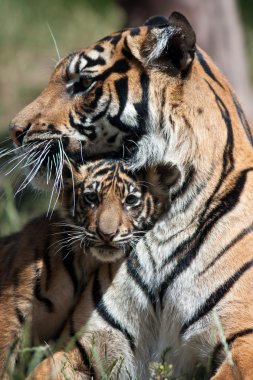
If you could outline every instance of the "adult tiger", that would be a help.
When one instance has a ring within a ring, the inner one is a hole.
[[[86,155],[124,148],[124,153],[130,150],[132,165],[136,167],[151,163],[169,164],[178,170],[176,181],[170,190],[171,206],[167,214],[138,244],[128,267],[128,279],[136,290],[133,300],[137,316],[133,330],[134,354],[137,361],[136,374],[154,355],[158,358],[165,349],[170,347],[170,360],[174,367],[175,375],[184,374],[191,375],[196,362],[204,361],[215,352],[218,369],[213,379],[232,379],[234,371],[245,380],[251,378],[253,371],[253,293],[252,289],[253,237],[252,233],[253,221],[252,205],[253,201],[253,156],[251,131],[237,98],[227,82],[207,55],[195,45],[195,34],[188,22],[181,14],[174,13],[167,19],[157,17],[147,21],[146,25],[112,34],[91,47],[70,55],[58,64],[47,87],[37,99],[17,115],[11,126],[11,135],[21,150],[29,151],[32,143],[48,144],[48,150],[41,158],[40,178],[45,185],[44,174],[47,162],[55,153],[57,142],[61,140],[68,156],[80,161],[83,151]],[[231,369],[217,332],[214,315],[218,315],[222,325],[224,334],[230,347],[235,370]],[[119,317],[113,308],[102,316],[113,329],[113,320]],[[93,307],[98,311],[106,307],[106,297],[102,294]],[[145,349],[140,352],[139,341],[145,342]],[[114,298],[114,308],[117,309],[117,302]],[[124,321],[120,326],[124,332]]]

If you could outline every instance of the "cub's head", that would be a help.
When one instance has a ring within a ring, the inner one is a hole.
[[[63,214],[73,228],[78,240],[85,246],[90,248],[91,252],[99,259],[105,261],[112,261],[124,256],[139,238],[148,230],[167,207],[167,200],[164,192],[166,185],[161,183],[160,174],[154,170],[143,171],[133,174],[126,164],[119,160],[95,160],[77,168],[68,166],[64,171],[63,210]]]
[[[133,151],[144,145],[146,146],[142,159],[145,165],[150,158],[158,154],[162,157],[164,147],[159,143],[168,138],[169,132],[165,127],[173,110],[165,109],[165,103],[169,102],[172,108],[178,106],[182,96],[182,86],[189,78],[194,57],[195,45],[195,34],[185,17],[175,12],[168,18],[157,17],[149,20],[142,26],[121,31],[105,37],[89,48],[73,53],[59,62],[52,75],[47,88],[14,118],[10,126],[10,132],[13,140],[20,149],[16,152],[28,153],[26,160],[24,154],[22,164],[34,178],[42,177],[39,186],[45,185],[48,168],[54,166],[56,173],[60,166],[59,161],[64,159],[65,155],[77,162],[98,152],[104,154],[110,151],[118,151],[125,157],[129,155],[133,157]],[[152,147],[152,134],[155,134],[155,142]],[[173,120],[169,123],[173,128]]]

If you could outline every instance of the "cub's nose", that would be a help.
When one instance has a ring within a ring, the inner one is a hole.
[[[108,232],[102,231],[99,229],[97,230],[98,234],[103,241],[108,242],[112,241],[114,237],[117,233],[118,231],[116,230],[112,232]]]
[[[28,127],[25,128],[14,124],[10,124],[9,128],[10,134],[10,136],[13,141],[16,145],[21,146],[23,141],[24,135],[25,137],[26,131],[30,128]]]

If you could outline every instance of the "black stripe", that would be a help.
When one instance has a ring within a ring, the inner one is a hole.
[[[165,132],[167,129],[167,123],[165,121],[165,112],[167,107],[166,106],[166,93],[167,87],[164,87],[162,91],[161,98],[161,111],[159,115],[159,124],[162,130],[165,128]],[[169,117],[170,120],[172,120],[171,115]],[[166,135],[166,132],[165,133]]]
[[[129,47],[126,36],[124,39],[123,49],[122,47],[122,53],[128,60],[132,60],[134,57]]]
[[[64,246],[61,253],[62,257],[62,262],[72,282],[74,295],[75,296],[79,293],[81,289],[78,278],[75,268],[75,255],[71,248],[68,246]],[[64,237],[65,241],[68,238],[66,233],[65,235],[64,233]]]
[[[93,170],[93,175],[97,177],[99,176],[103,176],[108,174],[109,176],[110,172],[111,172],[115,170],[116,169],[116,165],[117,164],[113,163],[109,166],[103,167],[102,168],[97,170],[96,172],[94,171]]]
[[[126,76],[119,79],[114,82],[115,87],[119,102],[119,107],[118,116],[120,116],[123,112],[127,103],[128,97],[128,77]]]
[[[168,287],[182,272],[188,268],[199,252],[200,249],[206,238],[219,219],[232,210],[238,203],[246,181],[248,171],[253,170],[253,168],[251,168],[241,172],[237,178],[233,187],[219,201],[216,207],[207,215],[206,219],[201,222],[200,226],[194,234],[187,240],[181,243],[171,255],[166,259],[165,263],[172,260],[183,253],[183,257],[179,258],[175,267],[162,283],[160,287],[160,302],[162,303],[164,295]]]
[[[73,317],[72,315],[69,319],[69,332],[71,337],[75,339],[75,345],[77,348],[82,360],[84,367],[89,370],[89,376],[92,376],[93,379],[96,380],[96,375],[95,370],[92,365],[91,361],[85,349],[78,339],[77,338],[77,334],[75,330],[74,325]]]
[[[253,232],[253,225],[250,225],[250,226],[244,229],[228,244],[226,245],[212,261],[199,275],[202,275],[216,263],[220,258],[236,244],[240,241],[247,235]]]
[[[139,262],[138,257],[133,250],[128,257],[127,260],[127,272],[140,288],[148,298],[153,306],[154,310],[156,310],[157,304],[157,298],[150,288],[147,283],[146,284],[140,274],[141,272],[141,266]]]
[[[16,306],[15,308],[15,312],[18,320],[21,325],[23,325],[25,321],[25,319],[24,315],[20,309]]]
[[[88,169],[92,171],[93,174],[98,168],[104,167],[102,166],[106,165],[110,165],[110,164],[115,162],[116,161],[112,160],[103,159],[102,158],[98,160],[99,161],[95,163],[95,164],[94,166],[94,162],[87,162]],[[96,158],[95,161],[97,160]]]
[[[253,329],[251,328],[247,329],[246,329],[238,332],[234,334],[234,335],[227,339],[227,343],[230,345],[238,338],[246,335],[253,334]]]
[[[104,51],[104,47],[102,47],[102,46],[98,44],[94,46],[94,50],[98,51],[99,52],[103,52]]]
[[[110,75],[115,74],[126,74],[130,68],[130,67],[126,59],[121,59],[117,61],[113,65],[102,73],[98,75],[95,77],[94,78],[95,81],[103,81],[107,79]]]
[[[119,109],[117,114],[113,116],[109,115],[108,118],[109,122],[113,125],[120,129],[126,131],[124,132],[131,131],[132,127],[128,125],[121,121],[121,116],[125,108],[128,98],[128,77],[126,76],[119,79],[114,82],[116,91],[118,97],[119,105]]]
[[[35,267],[35,278],[34,293],[35,297],[41,302],[44,303],[44,304],[47,309],[47,311],[51,313],[54,312],[54,306],[51,300],[41,295],[41,273],[39,268],[37,267]]]
[[[144,235],[144,238],[143,236],[142,241],[146,249],[150,259],[154,273],[156,273],[157,269],[157,266],[155,261],[152,255],[151,249],[148,243],[146,235]]]
[[[250,127],[247,120],[245,115],[241,107],[241,106],[236,97],[233,93],[232,96],[236,109],[242,125],[243,127],[248,140],[249,140],[250,144],[253,145],[253,138],[251,132]]]
[[[181,329],[180,334],[183,335],[190,326],[195,323],[202,318],[212,310],[217,304],[229,291],[235,284],[245,272],[253,266],[253,260],[249,260],[251,261],[247,262],[236,272],[223,284],[217,289],[213,292],[205,302],[193,316],[188,322],[184,323],[184,324]]]
[[[140,77],[140,84],[142,91],[142,97],[140,102],[134,104],[138,117],[138,133],[144,134],[147,133],[147,128],[146,123],[148,119],[148,109],[149,109],[148,105],[149,81],[150,83],[149,76],[144,72],[143,71]]]
[[[87,62],[85,69],[89,69],[90,68],[98,65],[103,66],[107,63],[106,62],[100,55],[97,59],[93,59],[87,55],[83,53],[81,53],[78,62],[78,71],[76,72],[80,72],[80,65],[81,61],[80,58],[82,58],[83,57]]]
[[[123,327],[119,321],[115,319],[115,317],[110,314],[104,302],[99,279],[99,269],[97,269],[94,275],[93,285],[92,292],[93,300],[96,310],[101,317],[109,324],[115,329],[119,330],[127,339],[132,350],[133,352],[135,349],[134,338],[128,331],[125,327]]]
[[[233,147],[233,135],[232,124],[229,112],[224,102],[223,101],[208,81],[206,81],[206,82],[213,93],[215,97],[217,104],[220,110],[225,123],[227,127],[228,136],[227,139],[227,144],[229,149],[230,157],[231,162],[233,162],[232,152],[231,151]]]
[[[110,41],[114,46],[115,48],[116,46],[121,39],[122,35],[122,33],[117,33],[116,35],[112,36]]]
[[[220,87],[224,89],[223,85],[220,82],[215,76],[212,71],[210,67],[206,61],[202,54],[199,50],[200,49],[196,49],[196,54],[202,67],[207,75],[215,81]]]
[[[212,374],[214,374],[217,368],[220,363],[218,361],[218,356],[223,349],[224,349],[224,345],[222,343],[218,343],[214,349],[212,357],[211,366],[212,370]],[[251,328],[247,329],[245,329],[240,331],[236,333],[230,337],[226,339],[228,346],[231,346],[236,339],[248,335],[253,334],[253,329]]]
[[[118,165],[120,172],[127,175],[130,179],[131,180],[133,179],[137,181],[137,178],[136,173],[132,172],[129,170],[129,166],[124,162],[121,159],[119,162],[118,160]]]
[[[103,87],[101,86],[99,87],[97,87],[95,91],[94,99],[89,103],[88,108],[92,109],[91,110],[91,112],[94,112],[98,106],[98,103],[101,98],[103,95]]]
[[[151,211],[152,209],[152,205],[150,197],[147,197],[145,203],[146,208],[146,212],[144,213],[146,213],[146,217],[150,217]]]

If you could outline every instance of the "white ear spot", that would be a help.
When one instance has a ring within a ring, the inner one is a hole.
[[[149,62],[156,59],[160,57],[166,48],[167,45],[169,40],[177,30],[175,27],[165,27],[167,28],[163,28],[159,29],[159,28],[152,30],[152,34],[153,34],[156,40],[156,44],[155,49],[152,50],[149,55],[147,60]]]

